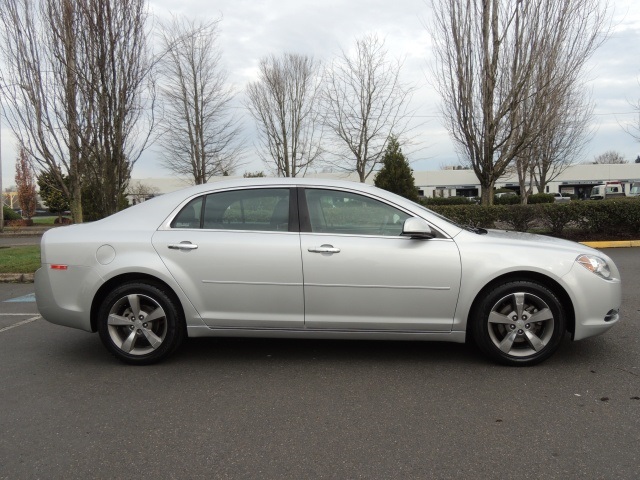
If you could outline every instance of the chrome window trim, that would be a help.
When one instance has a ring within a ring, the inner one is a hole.
[[[213,189],[208,191],[202,192],[189,196],[178,205],[161,224],[157,230],[160,231],[188,231],[227,232],[241,232],[264,233],[292,233],[297,234],[298,232],[273,231],[257,230],[216,229],[192,228],[172,228],[171,224],[180,211],[191,201],[199,197],[205,197],[210,194],[244,190],[264,190],[285,189],[290,190],[290,199],[295,193],[296,185],[277,184],[279,185],[267,185],[247,186]]]
[[[293,234],[310,233],[316,235],[324,235],[358,237],[367,238],[389,238],[393,239],[404,238],[399,236],[367,235],[332,233],[332,234],[316,232],[294,232],[253,230],[211,229],[192,229],[188,228],[182,229],[171,228],[171,223],[184,206],[197,197],[204,196],[215,193],[220,193],[231,191],[265,189],[274,189],[285,188],[293,190],[299,188],[305,189],[328,190],[342,192],[346,192],[371,198],[384,204],[390,207],[401,211],[411,216],[421,218],[428,222],[431,228],[438,233],[438,236],[428,241],[443,240],[452,240],[451,236],[447,234],[440,228],[436,226],[426,218],[418,213],[421,210],[429,210],[424,207],[417,204],[418,210],[413,211],[399,205],[390,203],[387,200],[375,195],[375,192],[366,192],[356,189],[351,189],[347,187],[337,187],[324,185],[320,184],[316,185],[300,184],[282,184],[278,183],[273,185],[255,185],[221,188],[215,188],[215,184],[212,184],[212,189],[189,196],[178,205],[168,216],[157,229],[159,231],[180,231],[235,232],[242,232],[280,234],[284,233]],[[449,220],[443,217],[443,219],[450,222]],[[292,190],[291,194],[295,194]]]

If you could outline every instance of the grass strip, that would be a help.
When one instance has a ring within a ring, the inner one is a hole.
[[[0,273],[34,273],[40,266],[40,246],[33,245],[27,246],[16,246],[0,248]]]
[[[32,222],[33,220],[34,225],[54,225],[55,219],[56,221],[57,216],[44,216],[42,217],[32,217]]]

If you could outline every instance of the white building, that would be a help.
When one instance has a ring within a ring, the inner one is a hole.
[[[546,193],[555,193],[560,192],[578,196],[584,198],[588,198],[591,188],[595,185],[607,181],[621,181],[625,186],[625,192],[629,193],[631,183],[640,183],[640,163],[616,165],[597,165],[585,164],[570,166],[562,174],[547,184]],[[480,192],[480,186],[473,170],[438,170],[434,171],[414,171],[415,184],[421,196],[429,197],[440,196],[478,196]],[[154,188],[159,194],[171,192],[189,186],[189,181],[175,177],[169,178],[144,178],[132,180]],[[496,188],[507,188],[518,192],[519,188],[517,174],[504,176],[496,184]],[[358,181],[357,174],[331,173],[319,173],[308,176],[319,178],[331,178]],[[210,183],[223,180],[229,177],[215,177]],[[367,179],[367,183],[373,183],[374,174]]]
[[[640,182],[640,164],[632,163],[630,164],[611,165],[605,164],[600,165],[586,164],[575,165],[569,167],[547,185],[545,193],[564,193],[577,196],[581,198],[588,198],[591,189],[594,185],[608,181],[621,181],[625,186],[625,192],[629,193],[631,183]],[[421,192],[422,196],[428,197],[441,196],[478,196],[480,192],[480,186],[473,170],[439,170],[426,172],[414,172],[415,183]],[[505,188],[519,191],[519,185],[516,173],[502,178],[496,183],[496,188]]]

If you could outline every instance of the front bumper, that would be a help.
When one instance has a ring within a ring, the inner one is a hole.
[[[576,263],[571,270],[563,279],[567,286],[574,307],[575,319],[575,329],[572,340],[578,340],[602,334],[608,330],[620,320],[619,310],[621,306],[622,290],[619,273],[611,261],[607,259],[612,270],[612,280],[606,280],[593,273]]]

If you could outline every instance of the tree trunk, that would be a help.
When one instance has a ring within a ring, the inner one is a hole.
[[[494,201],[494,197],[495,181],[491,181],[489,182],[485,182],[481,183],[481,205],[493,205]]]

